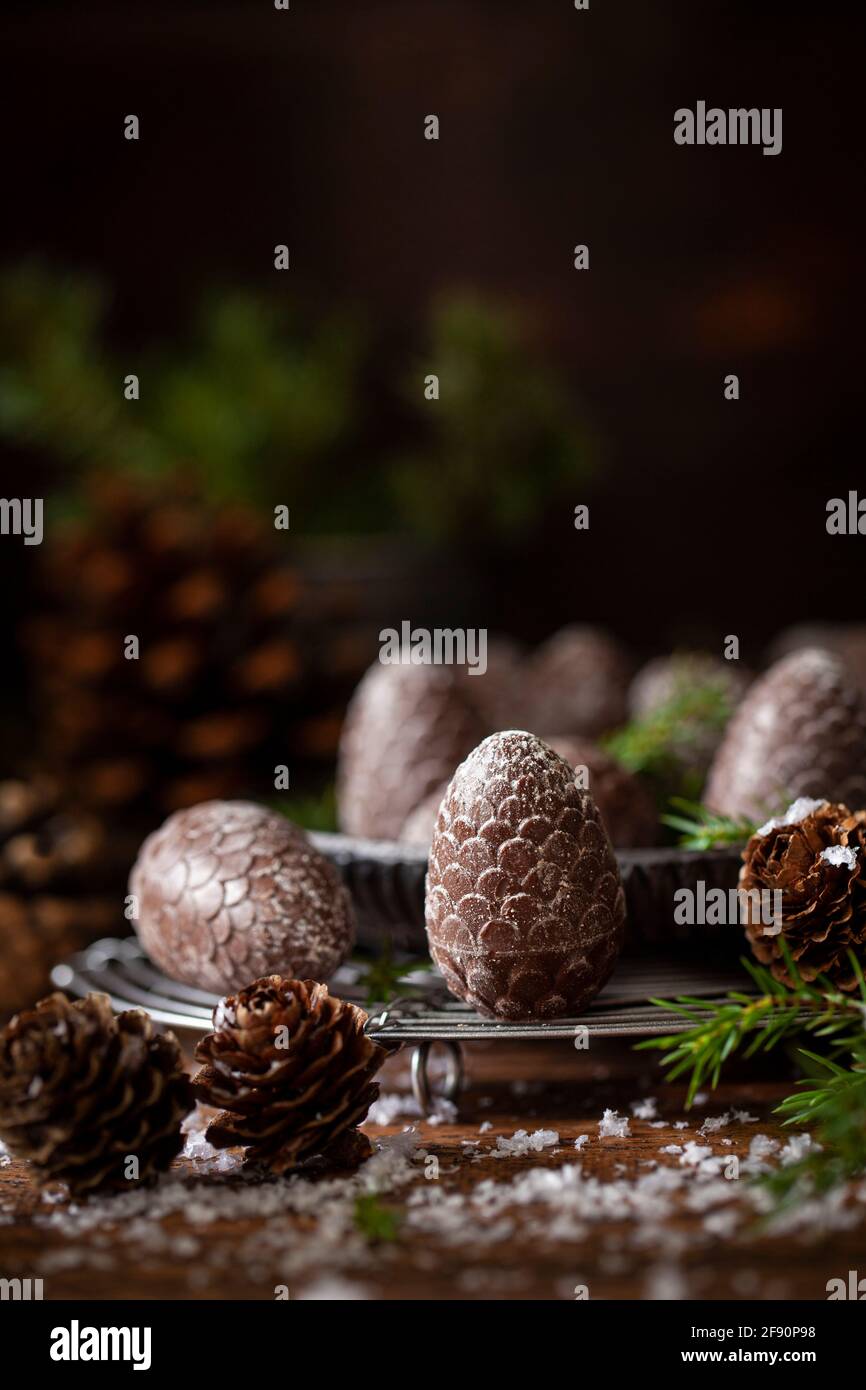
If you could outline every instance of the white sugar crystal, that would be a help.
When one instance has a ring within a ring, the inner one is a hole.
[[[750,1173],[760,1173],[769,1171],[769,1166],[766,1161],[770,1157],[778,1152],[781,1146],[779,1141],[767,1135],[759,1133],[752,1138],[747,1155],[743,1162],[743,1169]]]
[[[703,1226],[708,1234],[722,1238],[727,1239],[734,1235],[740,1223],[740,1218],[737,1212],[730,1209],[712,1212],[703,1218]]]
[[[630,1133],[628,1117],[620,1117],[616,1110],[606,1109],[602,1119],[598,1125],[600,1138],[611,1137],[629,1137]]]
[[[684,1130],[689,1128],[688,1122],[682,1121],[678,1121],[673,1123],[672,1127],[678,1130]]]
[[[632,1103],[631,1107],[633,1116],[637,1119],[650,1121],[655,1119],[657,1112],[657,1101],[652,1096]]]
[[[727,1112],[719,1117],[707,1117],[703,1122],[700,1128],[699,1133],[703,1135],[708,1135],[717,1132],[731,1123],[733,1119],[733,1113]]]
[[[819,857],[833,867],[845,867],[849,869],[855,869],[857,861],[857,847],[836,845],[825,848]]]
[[[743,1124],[751,1124],[758,1123],[759,1117],[750,1114],[748,1111],[734,1108],[733,1113],[734,1120],[738,1123]]]
[[[824,799],[813,799],[806,797],[799,797],[792,803],[782,817],[770,819],[755,832],[761,836],[765,836],[775,829],[799,823],[816,812],[822,807],[828,804]]]
[[[365,1123],[381,1126],[391,1126],[398,1117],[412,1112],[413,1101],[409,1097],[396,1093],[382,1093],[370,1107],[366,1119]],[[413,1108],[418,1114],[418,1106]]]
[[[787,1166],[800,1160],[810,1154],[821,1150],[822,1146],[808,1133],[792,1135],[779,1155],[779,1161],[782,1166]]]
[[[707,1146],[702,1146],[694,1141],[688,1141],[685,1146],[680,1159],[680,1164],[692,1166],[699,1164],[704,1160],[713,1156],[713,1152],[711,1148]]]
[[[574,1148],[579,1151],[589,1142],[590,1137],[588,1133],[583,1133],[574,1139]]]
[[[530,1134],[525,1129],[520,1129],[510,1138],[503,1136],[497,1136],[496,1147],[491,1156],[500,1157],[521,1156],[533,1152],[538,1152],[555,1145],[559,1142],[559,1135],[558,1131],[540,1129]]]
[[[489,1120],[485,1120],[479,1127],[479,1133],[482,1134],[486,1133],[492,1130],[493,1126]]]
[[[682,1146],[677,1144],[670,1144],[660,1149],[659,1153],[666,1154],[681,1154],[683,1150]]]

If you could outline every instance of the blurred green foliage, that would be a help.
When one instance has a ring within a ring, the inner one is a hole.
[[[544,511],[590,474],[597,444],[568,388],[537,356],[521,318],[510,310],[464,294],[442,300],[432,310],[429,352],[417,363],[405,394],[424,416],[418,445],[401,456],[392,466],[391,479],[401,512],[419,532],[439,537],[457,532],[509,534],[541,518]],[[430,373],[439,376],[439,400],[425,400],[421,384]]]
[[[587,475],[596,446],[570,391],[540,359],[517,314],[465,295],[443,299],[432,311],[427,351],[399,392],[408,411],[396,408],[388,357],[371,349],[358,319],[333,313],[312,324],[296,310],[252,292],[213,289],[197,304],[188,333],[141,349],[119,351],[111,344],[111,298],[98,280],[26,262],[0,273],[0,439],[38,449],[50,458],[74,489],[76,473],[92,469],[193,475],[210,498],[240,498],[266,508],[284,502],[300,515],[304,531],[403,530],[438,540],[481,534],[506,536],[534,523]],[[364,438],[371,401],[383,405],[391,437],[371,448]],[[423,379],[432,372],[440,378],[439,400],[424,400]],[[132,372],[140,378],[140,400],[124,399],[124,380]]]
[[[357,380],[362,344],[357,324],[334,316],[310,329],[295,313],[253,294],[234,291],[208,294],[197,307],[188,341],[122,354],[113,354],[106,345],[107,294],[95,280],[52,272],[35,263],[7,270],[0,279],[0,434],[53,454],[61,464],[150,473],[181,471],[198,477],[208,497],[239,498],[268,507],[280,502],[303,509],[307,525],[314,529],[319,511],[327,514],[334,496],[321,485],[319,466],[347,439],[357,417]],[[140,378],[140,400],[124,398],[124,378],[131,372]]]

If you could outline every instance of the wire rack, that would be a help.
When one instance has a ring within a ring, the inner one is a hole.
[[[574,1041],[584,1031],[589,1038],[643,1037],[676,1032],[687,1026],[682,1016],[650,1004],[652,998],[672,998],[684,994],[710,1000],[721,998],[731,989],[744,990],[743,974],[686,961],[625,957],[610,983],[582,1015],[546,1021],[506,1021],[487,1019],[451,997],[438,974],[431,969],[405,979],[406,994],[383,1005],[374,1005],[365,1030],[386,1048],[413,1047],[411,1074],[415,1097],[425,1114],[430,1110],[433,1096],[428,1062],[435,1047],[444,1050],[447,1061],[442,1091],[450,1099],[456,1098],[462,1079],[462,1043],[474,1041]],[[115,1010],[143,1007],[158,1024],[200,1037],[210,1029],[216,995],[169,979],[153,966],[136,939],[103,939],[52,969],[53,985],[79,998],[94,990],[108,995]],[[367,1007],[363,963],[344,965],[328,983],[333,993]]]

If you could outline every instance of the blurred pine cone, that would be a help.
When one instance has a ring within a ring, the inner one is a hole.
[[[370,1146],[355,1128],[365,1117],[380,1088],[371,1080],[386,1058],[386,1052],[363,1033],[367,1015],[353,1004],[331,997],[325,985],[271,975],[222,1000],[214,1011],[214,1031],[197,1044],[196,1058],[205,1064],[193,1081],[201,1101],[225,1110],[207,1129],[207,1138],[215,1147],[245,1146],[248,1158],[281,1175],[313,1156],[351,1152],[355,1140],[354,1160],[369,1155]]]
[[[40,1001],[34,1009],[16,1015],[0,1035],[0,1136],[14,1156],[30,1161],[41,1184],[63,1179],[75,1196],[106,1188],[123,1188],[130,1180],[126,1169],[130,1156],[138,1159],[138,1181],[167,1168],[182,1146],[181,1121],[194,1105],[189,1079],[182,1069],[180,1049],[172,1034],[156,1034],[146,1013],[136,1010],[114,1016],[107,995],[93,994],[73,1003],[57,992]]]
[[[210,507],[181,483],[156,485],[99,477],[86,518],[67,525],[41,548],[43,607],[26,632],[39,714],[46,730],[44,753],[89,805],[121,807],[148,826],[171,810],[209,798],[274,790],[274,768],[315,739],[318,754],[335,750],[339,724],[334,718],[324,748],[322,711],[314,708],[307,681],[309,644],[299,633],[299,578],[279,549],[274,531],[255,515],[236,506]],[[127,637],[138,637],[139,659],[125,658]]]
[[[780,946],[785,943],[803,979],[810,982],[822,973],[843,990],[854,990],[858,981],[847,954],[850,949],[861,962],[866,964],[866,811],[851,813],[845,805],[803,800],[794,803],[784,817],[771,821],[750,839],[744,852],[739,884],[747,937],[756,959],[769,966],[774,976],[788,986],[794,985]],[[781,892],[781,932],[775,930],[778,923],[770,920],[775,900],[755,897],[744,897],[753,891]]]
[[[49,969],[60,960],[121,924],[124,884],[132,849],[116,836],[109,838],[104,822],[95,814],[64,803],[56,780],[45,774],[28,779],[0,782],[0,1015],[30,1004],[50,987]]]

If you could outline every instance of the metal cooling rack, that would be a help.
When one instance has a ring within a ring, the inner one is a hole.
[[[415,973],[406,981],[407,995],[373,1009],[365,1027],[369,1035],[387,1048],[413,1047],[411,1072],[414,1095],[424,1115],[431,1109],[433,1097],[428,1065],[433,1050],[439,1046],[447,1052],[443,1094],[454,1100],[462,1079],[462,1043],[472,1041],[519,1041],[574,1040],[578,1029],[586,1029],[590,1037],[644,1037],[681,1031],[688,1025],[681,1015],[654,1007],[648,1000],[686,995],[714,1000],[744,987],[743,976],[726,968],[717,970],[683,961],[623,957],[610,983],[581,1016],[544,1021],[512,1022],[482,1018],[468,1006],[453,999],[434,970]],[[209,1031],[217,996],[167,978],[154,967],[135,938],[101,940],[52,969],[54,986],[79,997],[93,991],[107,993],[115,1010],[143,1007],[158,1024],[199,1036]],[[328,983],[333,993],[366,1006],[362,964],[350,963],[341,967]]]

